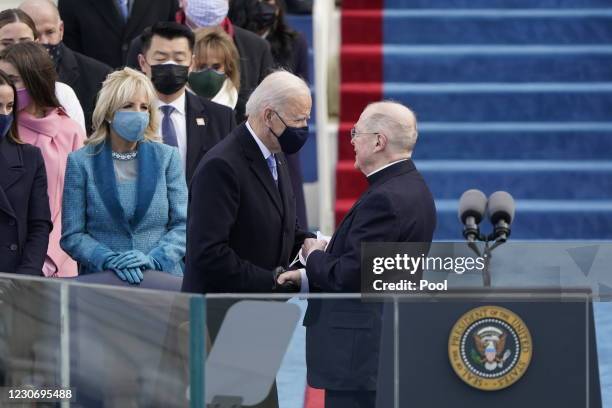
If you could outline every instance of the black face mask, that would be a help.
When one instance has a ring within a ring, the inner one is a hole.
[[[276,21],[277,15],[276,17],[277,8],[262,1],[257,4],[257,11],[254,17],[254,19],[258,27],[258,31],[263,31],[273,27]]]
[[[13,119],[13,113],[5,115],[6,114],[0,114],[0,142],[7,135],[12,125]]]
[[[292,127],[288,126],[278,113],[274,112],[285,126],[285,129],[279,137],[270,127],[270,130],[278,139],[282,151],[287,154],[293,154],[299,151],[307,141],[309,134],[309,130],[308,126],[302,127]]]
[[[158,92],[165,95],[171,95],[178,91],[187,84],[189,67],[187,66],[175,64],[159,64],[157,65],[151,65],[151,81]]]
[[[60,43],[54,45],[52,44],[42,44],[43,46],[48,52],[53,61],[54,65],[57,67],[61,59],[62,55],[62,42],[58,42]]]

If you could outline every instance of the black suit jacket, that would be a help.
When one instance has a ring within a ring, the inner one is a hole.
[[[94,59],[73,51],[63,43],[62,48],[61,59],[56,69],[60,81],[65,83],[72,87],[76,94],[83,109],[86,123],[87,132],[91,134],[91,124],[92,116],[96,101],[97,94],[108,74],[113,71],[111,67]]]
[[[186,91],[186,119],[187,141],[186,174],[187,182],[189,183],[203,155],[222,139],[232,132],[236,125],[233,111],[228,107],[209,101],[190,92]]]
[[[198,167],[191,183],[188,214],[186,267],[182,290],[197,293],[220,292],[270,292],[274,284],[272,270],[278,266],[287,266],[302,244],[305,237],[310,236],[299,228],[296,221],[294,199],[284,156],[277,153],[278,189],[275,184],[267,164],[256,142],[243,123],[205,155]]]
[[[240,87],[236,109],[236,116],[238,123],[245,119],[245,105],[250,95],[257,86],[271,71],[274,65],[269,43],[254,33],[240,27],[234,25],[234,41],[240,57]]]
[[[10,272],[43,276],[42,269],[48,246],[49,234],[52,227],[47,190],[47,182],[45,168],[42,154],[38,148],[30,145],[24,144],[19,145],[11,142],[5,138],[1,138],[0,144],[0,272]]]
[[[361,280],[361,242],[431,242],[436,223],[436,213],[433,198],[428,188],[412,162],[409,160],[397,163],[373,175],[368,179],[370,186],[345,217],[330,241],[326,251],[315,251],[308,257],[306,269],[311,291],[338,292],[359,292]],[[376,390],[382,307],[380,303],[357,300],[310,300],[304,321],[307,330],[306,347],[309,384],[314,387],[337,390]]]
[[[58,0],[59,11],[64,24],[64,43],[74,50],[116,68],[124,66],[128,49],[132,39],[141,34],[144,29],[159,21],[174,21],[175,16],[178,6],[177,0],[135,0],[127,23],[123,22],[116,5],[115,0]]]

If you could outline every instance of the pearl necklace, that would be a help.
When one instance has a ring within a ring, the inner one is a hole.
[[[112,152],[112,158],[117,160],[126,161],[132,160],[136,158],[138,153],[138,151],[137,150],[125,153],[120,153],[113,151]]]

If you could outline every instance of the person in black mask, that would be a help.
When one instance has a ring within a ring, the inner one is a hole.
[[[141,70],[150,78],[157,92],[159,109],[162,116],[160,131],[164,143],[178,148],[185,170],[187,181],[189,182],[202,156],[219,141],[234,129],[235,121],[232,109],[207,100],[186,90],[187,81],[194,64],[193,50],[195,41],[194,33],[186,26],[173,22],[159,22],[144,31],[142,35],[143,49],[138,57]]]
[[[59,81],[67,84],[74,89],[84,112],[87,133],[91,134],[91,119],[95,105],[96,96],[108,74],[112,71],[111,67],[96,60],[74,51],[69,48],[63,43],[64,27],[56,5],[51,0],[26,0],[20,5],[20,9],[30,16],[35,24],[38,36],[38,41],[46,48],[53,60]]]
[[[49,236],[52,227],[47,190],[47,180],[43,156],[39,148],[25,143],[20,139],[17,124],[17,91],[14,84],[4,72],[0,70],[0,175],[0,233],[3,243],[0,260],[0,271],[3,272],[43,276],[43,265],[47,251]]]
[[[187,235],[186,271],[184,275],[182,291],[198,293],[239,293],[270,292],[280,289],[275,285],[275,270],[279,267],[287,268],[304,241],[313,235],[302,230],[297,221],[292,189],[284,154],[297,152],[306,140],[312,102],[309,88],[303,80],[285,71],[269,74],[252,93],[246,105],[247,120],[204,156],[191,182]],[[229,304],[207,303],[208,329],[213,341]],[[274,386],[266,398],[257,408],[274,408],[279,406]]]
[[[308,44],[302,34],[293,30],[286,24],[283,0],[231,0],[228,16],[234,24],[253,32],[266,39],[270,43],[274,67],[283,68],[309,82]],[[287,156],[296,203],[298,218],[301,225],[308,226],[303,185],[303,176],[300,156],[296,154]]]
[[[197,293],[220,292],[271,292],[274,286],[273,271],[277,266],[287,267],[307,235],[297,223],[292,189],[284,154],[296,153],[306,140],[312,102],[309,88],[303,80],[286,71],[276,71],[266,77],[250,96],[246,106],[248,119],[209,152],[202,160],[191,182],[188,228],[188,245],[183,290]]]
[[[273,290],[274,282],[272,271],[277,266],[287,267],[307,235],[302,231],[297,222],[292,188],[284,155],[296,153],[306,140],[312,102],[309,89],[305,82],[291,73],[281,70],[268,75],[250,96],[246,106],[248,119],[205,155],[192,179],[188,231],[188,247],[183,287],[185,291],[201,293],[216,292],[269,292]]]
[[[285,6],[283,0],[231,0],[227,17],[236,25],[258,34],[269,42],[275,67],[285,69],[308,82],[310,76],[308,62],[308,45],[304,36],[287,25],[285,18]]]

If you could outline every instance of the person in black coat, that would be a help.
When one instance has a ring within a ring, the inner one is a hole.
[[[232,109],[198,96],[186,89],[188,75],[194,64],[193,51],[195,40],[194,33],[187,27],[175,22],[159,22],[146,29],[142,35],[142,52],[139,56],[140,69],[150,78],[156,90],[158,98],[157,105],[161,116],[160,130],[163,142],[178,148],[185,170],[186,179],[189,183],[199,162],[206,152],[235,128],[235,120]]]
[[[256,35],[237,26],[233,26],[233,36],[235,44],[240,56],[241,70],[241,84],[236,112],[237,120],[241,121],[245,119],[245,105],[250,95],[257,86],[273,69],[273,62],[268,44]]]
[[[309,82],[310,78],[308,52],[308,43],[302,34],[290,28],[285,22],[285,5],[283,0],[231,0],[228,15],[234,25],[250,31],[265,38],[269,42],[273,58],[274,68],[283,68]],[[298,217],[300,224],[306,227],[308,224],[303,186],[303,178],[301,161],[299,153],[287,156],[291,176],[292,184],[296,198],[296,205]]]
[[[191,183],[187,234],[188,243],[183,291],[199,293],[220,292],[271,292],[274,286],[273,269],[278,266],[287,267],[306,237],[311,236],[300,228],[297,222],[293,194],[283,152],[301,148],[303,129],[310,114],[311,100],[309,89],[301,79],[285,71],[270,74],[252,94],[247,105],[248,120],[207,153],[196,170]]]
[[[301,253],[306,257],[306,269],[288,272],[279,277],[279,284],[289,280],[312,292],[361,292],[361,243],[366,242],[414,242],[429,247],[436,225],[436,209],[430,190],[410,159],[417,136],[415,116],[408,108],[394,102],[379,102],[368,106],[351,132],[352,144],[355,149],[355,165],[368,179],[369,186],[342,221],[329,243],[321,240],[305,242]],[[325,408],[375,407],[382,309],[381,303],[356,300],[320,300],[310,299],[304,322],[306,329],[306,355],[308,384],[316,388],[325,388]]]
[[[196,293],[233,292],[244,293],[276,291],[275,270],[278,266],[287,268],[306,238],[313,235],[302,230],[297,221],[295,210],[295,201],[283,152],[295,153],[303,144],[307,132],[304,128],[310,115],[311,99],[308,87],[301,79],[285,71],[270,73],[255,90],[246,105],[248,119],[206,154],[200,163],[192,179],[188,207],[186,269],[183,280],[182,291]],[[207,326],[213,342],[232,301],[207,303]],[[276,388],[274,385],[258,408],[278,407]]]
[[[42,269],[47,251],[49,236],[52,227],[44,162],[41,152],[37,147],[26,144],[20,141],[17,128],[16,89],[6,74],[0,70],[0,243],[0,272],[5,272],[43,276]]]
[[[20,9],[27,13],[35,22],[38,35],[38,40],[48,51],[53,60],[59,81],[67,84],[75,91],[84,112],[87,134],[92,133],[91,122],[97,94],[108,74],[113,71],[111,67],[94,59],[72,50],[63,43],[64,31],[64,26],[57,8],[50,0],[26,0],[20,5]]]
[[[231,0],[228,13],[228,17],[234,25],[250,31],[265,39],[270,45],[274,68],[283,68],[309,82],[310,76],[308,61],[308,44],[303,34],[294,30],[288,26],[285,20],[285,5],[283,0]]]
[[[93,58],[115,68],[124,67],[130,42],[146,28],[159,21],[173,21],[178,8],[177,0],[58,0],[58,6],[64,25],[64,43],[73,50]]]

